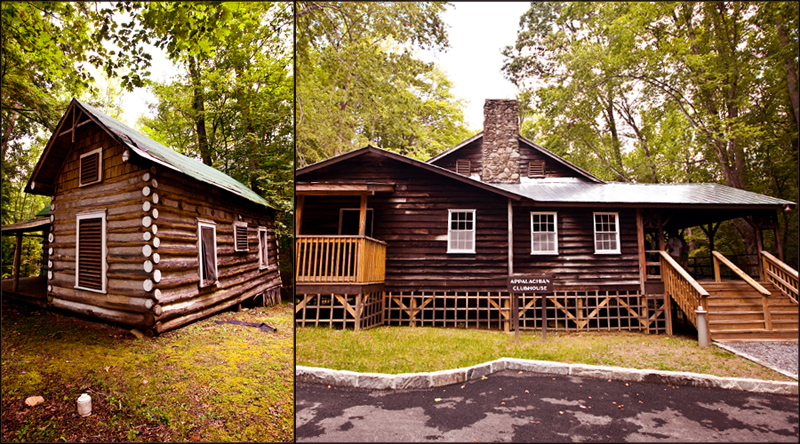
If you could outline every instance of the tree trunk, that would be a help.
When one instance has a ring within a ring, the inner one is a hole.
[[[213,160],[213,156],[209,146],[206,130],[204,96],[200,79],[199,67],[194,57],[189,57],[189,70],[193,87],[193,105],[194,117],[198,140],[198,148],[204,164],[212,166]]]

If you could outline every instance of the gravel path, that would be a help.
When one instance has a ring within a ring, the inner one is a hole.
[[[798,342],[731,342],[729,343],[724,343],[725,346],[761,360],[775,367],[795,375],[798,374]]]

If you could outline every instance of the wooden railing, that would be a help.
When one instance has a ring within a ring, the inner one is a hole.
[[[359,236],[313,236],[304,235],[296,237],[296,283],[361,283],[380,282],[385,279],[385,267],[386,243],[372,238]]]
[[[766,251],[762,251],[762,259],[763,273],[766,280],[770,282],[786,296],[796,304],[798,303],[798,271],[793,269]]]
[[[664,284],[665,293],[666,298],[672,297],[695,327],[697,327],[697,316],[695,312],[701,304],[705,310],[708,306],[708,292],[704,289],[665,251],[661,251],[661,277]]]
[[[721,282],[720,269],[720,264],[724,265],[730,269],[736,276],[743,280],[748,284],[762,296],[762,304],[765,321],[765,326],[767,330],[772,330],[771,313],[769,309],[769,301],[768,299],[771,293],[720,253],[716,251],[712,251],[712,255],[714,259],[713,264],[715,280],[717,282]]]

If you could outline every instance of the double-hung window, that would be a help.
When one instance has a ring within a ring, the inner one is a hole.
[[[475,253],[475,218],[476,210],[448,210],[449,217],[448,230],[448,253]]]
[[[614,212],[593,212],[594,222],[594,235],[595,253],[600,254],[620,254],[619,221],[618,213]]]
[[[557,212],[531,212],[531,255],[548,254],[558,254],[557,217]]]
[[[258,227],[258,240],[259,244],[258,248],[259,252],[259,268],[266,268],[268,265],[267,234],[268,232],[266,227],[260,226],[262,227]]]
[[[107,267],[105,254],[106,248],[106,211],[102,210],[78,214],[76,218],[76,255],[75,288],[79,289],[105,293],[107,280],[106,275]]]
[[[200,287],[204,287],[212,285],[218,281],[217,266],[216,226],[214,222],[208,221],[198,221],[198,242],[200,269]]]

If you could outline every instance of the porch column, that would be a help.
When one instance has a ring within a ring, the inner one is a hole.
[[[642,295],[645,295],[646,267],[645,242],[644,228],[642,212],[640,208],[636,208],[637,243],[639,263],[640,285],[640,290]]]
[[[17,292],[19,288],[19,275],[21,258],[22,236],[22,231],[16,233],[15,250],[13,260],[13,284],[12,291]]]
[[[359,236],[364,238],[366,231],[366,224],[367,202],[367,195],[362,193],[360,203],[359,226]]]
[[[508,274],[509,276],[513,275],[513,211],[511,198],[508,198],[508,257]]]
[[[295,211],[295,231],[297,237],[301,234],[302,216],[303,209],[304,203],[304,195],[297,195],[297,205]]]

